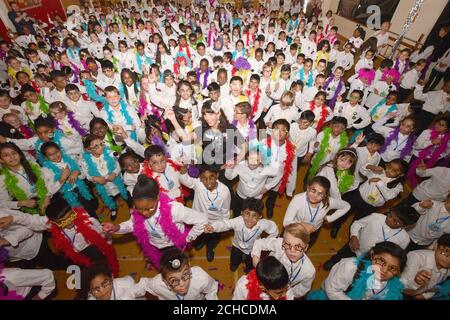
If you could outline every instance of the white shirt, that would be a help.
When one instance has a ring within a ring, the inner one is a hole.
[[[344,103],[340,102],[337,102],[334,109],[334,116],[340,116],[346,118],[348,123],[347,128],[351,128],[360,129],[364,128],[370,125],[371,120],[370,116],[368,112],[365,108],[358,104],[352,106],[349,101]],[[359,123],[355,122],[359,121]]]
[[[38,298],[44,299],[50,295],[54,290],[56,286],[54,276],[52,271],[48,269],[40,269],[28,270],[17,268],[6,268],[2,271],[1,275],[4,279],[4,283],[8,288],[9,291],[15,291],[19,296],[25,297],[29,294],[32,288],[37,286],[41,287],[40,291],[36,294],[40,297]]]
[[[425,101],[422,109],[435,115],[441,113],[445,113],[446,111],[450,111],[450,102],[448,94],[442,90],[436,91],[431,91],[427,93],[423,93],[423,86],[417,84],[414,94],[414,98],[420,100]]]
[[[418,168],[416,171],[416,174],[421,177],[432,177],[429,179],[425,180],[418,185],[413,191],[414,197],[420,201],[430,199],[444,202],[449,191],[450,187],[450,168],[440,167],[435,167],[430,169],[422,170]]]
[[[265,219],[261,219],[250,229],[246,226],[242,216],[237,217],[232,219],[219,221],[215,221],[212,225],[215,231],[213,232],[224,232],[233,229],[234,231],[234,236],[232,241],[232,245],[237,248],[245,254],[249,255],[251,251],[256,240],[260,239],[263,232],[267,233],[267,238],[276,238],[279,233],[276,223],[270,220]]]
[[[412,207],[421,215],[415,226],[407,232],[413,242],[420,245],[429,245],[446,233],[450,233],[450,212],[445,207],[444,202],[432,201],[433,205],[431,208],[427,209],[421,207],[419,202],[412,205]]]
[[[290,286],[295,297],[301,297],[308,293],[311,288],[313,280],[314,280],[316,271],[314,266],[310,259],[304,254],[300,260],[295,262],[291,262],[285,253],[284,249],[282,248],[283,238],[267,238],[255,241],[251,254],[253,256],[260,257],[261,251],[270,251],[270,254],[279,260],[285,267],[289,275],[290,282]]]
[[[187,187],[195,191],[192,209],[198,211],[208,214],[208,223],[220,220],[226,220],[230,218],[230,211],[231,197],[229,189],[222,182],[218,181],[214,190],[209,191],[199,178],[192,178],[186,173],[179,177],[181,182],[181,183]]]
[[[389,241],[394,243],[405,249],[408,245],[410,241],[408,233],[403,229],[391,229],[386,223],[386,215],[378,213],[373,213],[368,216],[353,222],[350,228],[350,237],[355,236],[358,238],[360,245],[360,249],[355,252],[358,256],[367,252],[378,243],[385,241]]]
[[[56,101],[60,101],[65,103],[68,98],[66,94],[65,90],[59,91],[55,88],[50,89],[46,88],[42,88],[42,90],[41,91],[44,98],[47,103],[50,104]]]
[[[103,74],[100,74],[97,78],[96,86],[103,90],[108,86],[115,86],[118,90],[122,82],[121,81],[120,76],[118,73],[114,73],[114,77],[112,78],[110,78]]]
[[[173,222],[180,231],[180,232],[184,232],[186,225],[193,225],[193,226],[186,239],[189,243],[194,240],[203,232],[204,225],[207,224],[207,215],[204,213],[190,209],[177,202],[173,201],[171,203],[171,210]],[[161,216],[160,209],[158,206],[156,213],[145,221],[145,226],[150,236],[150,244],[160,249],[166,248],[175,245],[163,231],[160,222]],[[133,218],[131,218],[124,222],[120,223],[120,230],[116,233],[120,234],[124,234],[133,232]]]
[[[421,73],[419,72],[414,68],[413,69],[409,71],[405,74],[403,76],[400,86],[405,89],[413,89],[416,85],[421,76]]]
[[[319,166],[333,159],[334,159],[335,156],[339,151],[341,147],[339,141],[340,143],[340,135],[334,138],[332,134],[330,134],[329,143],[327,148],[325,151],[325,155],[321,162],[320,162]],[[321,143],[324,138],[324,133],[322,130],[317,136],[316,140],[312,143],[310,143],[309,151],[307,152],[311,153],[319,152],[320,148],[320,143],[318,147],[313,146],[317,142]]]
[[[152,170],[152,178],[156,180],[162,188],[166,190],[166,194],[172,199],[178,199],[182,194],[181,190],[180,175],[179,171],[176,171],[168,161],[164,173],[159,173]]]
[[[359,70],[362,69],[373,69],[373,60],[371,60],[364,58],[360,58],[360,60],[356,63],[355,68],[355,74],[358,74]]]
[[[85,101],[82,97],[76,102],[69,99],[65,102],[69,110],[75,113],[76,118],[79,120],[81,126],[86,129],[89,129],[89,125],[91,120],[92,120],[93,116],[100,117],[100,112],[97,107],[95,103],[91,101]]]
[[[140,175],[143,168],[143,164],[141,163],[139,167],[139,171],[136,173],[132,173],[125,171],[124,170],[123,177],[123,181],[126,186],[128,191],[132,194],[134,188],[137,182],[138,176]]]
[[[314,107],[312,111],[310,108],[310,104],[308,103],[309,104],[305,104],[301,107],[302,111],[309,110],[310,110],[314,113],[315,117],[313,127],[315,130],[317,127],[318,123],[322,117],[322,112],[325,108],[327,111],[327,115],[324,121],[323,120],[323,124],[329,121],[333,118],[333,111],[327,106],[318,107],[314,105]],[[320,134],[316,137],[319,139]]]
[[[387,147],[385,151],[381,155],[382,159],[386,162],[392,161],[392,160],[400,158],[401,153],[403,149],[408,144],[409,135],[405,135],[399,132],[396,141],[394,138],[392,141]],[[380,121],[374,123],[372,127],[374,131],[383,135],[387,139],[390,135],[395,129],[382,125],[386,122],[387,118],[383,117]],[[409,161],[412,156],[412,152],[403,158],[405,161]]]
[[[133,295],[133,291],[134,287],[136,284],[134,280],[131,276],[124,276],[126,277],[117,278],[113,279],[113,289],[111,293],[111,296],[109,300],[135,300],[135,296]],[[97,300],[95,297],[90,294],[89,295],[88,300]]]
[[[369,88],[370,93],[367,98],[365,102],[365,105],[370,108],[372,108],[377,104],[383,99],[386,98],[390,91],[397,91],[397,87],[393,84],[391,82],[390,86],[386,81],[382,81],[381,79],[379,80],[375,80],[371,86]],[[375,91],[376,89],[377,93]]]
[[[297,120],[299,116],[297,107],[291,106],[286,109],[282,109],[280,104],[278,104],[271,107],[264,118],[264,122],[267,123],[271,123],[273,124],[276,120],[280,119],[284,119],[288,121],[290,123]]]
[[[234,290],[232,300],[247,300],[248,293],[249,293],[247,288],[248,282],[247,275],[243,275],[237,282]],[[294,298],[293,292],[291,288],[289,288],[286,294],[286,300],[293,300]],[[261,300],[270,300],[272,299],[267,293],[263,292],[260,296]]]
[[[147,291],[158,298],[160,300],[218,300],[217,291],[218,293],[218,282],[211,277],[208,273],[198,266],[195,266],[190,268],[192,276],[187,294],[183,296],[181,296],[172,291],[163,280],[161,273],[152,278],[148,278],[142,277],[133,290],[134,296],[144,296]]]
[[[292,142],[296,148],[296,156],[301,157],[305,156],[308,151],[310,144],[314,142],[317,136],[317,132],[313,127],[309,127],[303,130],[299,128],[297,121],[291,124],[289,135]]]
[[[432,275],[430,280],[426,286],[422,291],[425,298],[428,299],[432,297],[435,293],[431,291],[427,292],[428,290],[433,288],[442,281],[446,279],[449,274],[448,269],[442,268],[439,269],[436,264],[435,255],[435,251],[431,250],[416,250],[408,253],[407,258],[407,263],[405,268],[401,276],[401,280],[404,284],[405,288],[412,289],[417,289],[421,286],[416,283],[414,279],[418,272],[425,270],[431,273]]]
[[[342,195],[339,189],[339,182],[332,164],[328,164],[322,168],[316,175],[318,176],[322,176],[328,179],[330,183],[330,196],[335,198],[340,199]],[[356,189],[358,185],[357,186],[355,180],[346,193]]]
[[[380,153],[376,152],[372,155],[371,156],[367,148],[368,147],[359,147],[356,149],[357,153],[357,162],[355,170],[355,181],[358,185],[362,180],[361,173],[363,176],[367,176],[369,171],[368,172],[367,166],[370,165],[378,166],[379,163],[381,159]]]
[[[391,189],[387,188],[387,184],[396,179],[386,177],[384,172],[380,174],[376,174],[370,171],[367,176],[368,180],[361,184],[359,188],[359,192],[363,200],[367,203],[375,207],[379,207],[383,206],[386,202],[397,197],[397,195],[403,191],[403,187],[402,183],[398,183],[396,186]],[[370,178],[375,177],[382,179],[375,183],[369,183]]]
[[[418,157],[420,152],[425,149],[430,148],[430,155],[434,153],[436,149],[440,147],[440,143],[439,145],[435,145],[433,146],[431,142],[431,129],[427,129],[421,133],[417,139],[414,144],[413,154],[417,157]],[[447,146],[446,151],[441,154],[439,158],[440,159],[445,158],[450,152],[450,140],[447,144]],[[437,135],[437,138],[442,140],[443,142],[445,137],[445,133]],[[429,158],[431,156],[428,156],[428,160]]]
[[[342,200],[334,198],[329,198],[329,204],[326,208],[323,203],[319,203],[315,209],[311,207],[307,199],[307,193],[303,192],[294,196],[294,197],[290,202],[286,211],[283,223],[285,227],[290,224],[296,222],[305,222],[314,226],[317,231],[322,225],[323,221],[333,222],[347,213],[350,209],[350,204]],[[327,216],[328,211],[337,209],[332,215]]]
[[[314,58],[314,57],[317,51],[317,44],[316,46],[315,42],[311,41],[308,39],[303,39],[302,42],[301,48],[301,52],[305,54],[305,58],[315,59]]]

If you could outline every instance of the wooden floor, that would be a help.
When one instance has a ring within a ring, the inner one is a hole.
[[[222,234],[221,240],[215,251],[215,258],[213,262],[208,262],[205,256],[206,252],[204,247],[200,252],[193,249],[189,252],[191,259],[191,265],[196,266],[200,266],[219,282],[219,299],[231,299],[234,286],[239,277],[243,275],[243,265],[235,272],[229,271],[229,260],[232,236],[232,231]],[[117,251],[118,257],[120,264],[120,276],[131,275],[137,281],[143,276],[154,276],[156,272],[146,270],[144,264],[143,257],[135,240],[132,234],[123,236],[114,236],[114,245]],[[316,267],[317,272],[315,280],[313,284],[313,288],[318,288],[328,273],[322,270],[323,263],[337,250],[344,244],[348,238],[348,227],[351,219],[348,219],[344,227],[342,227],[337,239],[331,239],[329,229],[322,228],[317,241],[308,251],[308,255]],[[62,271],[57,271],[55,274],[58,289],[55,299],[59,300],[68,299],[73,299],[76,291],[67,289],[66,282],[70,275]],[[282,223],[285,212],[289,202],[288,198],[284,196],[277,200],[275,209],[274,220],[277,224],[280,230],[282,230]],[[302,192],[303,184],[303,178],[307,168],[303,165],[299,170],[296,193]],[[129,216],[126,205],[121,204],[116,222],[117,223],[127,220]]]

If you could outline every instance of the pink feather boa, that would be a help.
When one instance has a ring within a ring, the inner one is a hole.
[[[0,284],[5,281],[4,280],[4,276],[1,275],[4,268],[4,267],[3,263],[8,260],[9,260],[9,256],[7,250],[2,247],[0,247]],[[19,295],[14,291],[9,291],[9,292],[5,294],[0,290],[0,300],[24,300],[24,297],[23,297]]]
[[[184,233],[180,231],[175,223],[174,223],[171,210],[172,208],[171,202],[174,202],[167,195],[161,192],[159,196],[159,205],[160,215],[158,222],[166,236],[170,239],[177,248],[183,251],[185,250],[188,244],[186,238],[190,231],[190,229],[186,225]],[[145,226],[145,217],[138,213],[136,209],[133,209],[132,213],[133,219],[133,232],[144,254],[155,267],[159,269],[161,256],[161,251],[154,246],[150,244],[150,235]]]

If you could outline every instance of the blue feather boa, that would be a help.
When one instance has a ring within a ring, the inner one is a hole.
[[[35,146],[35,148],[37,159],[38,160],[40,164],[42,164],[46,161],[47,161],[43,155],[42,154],[40,149],[43,144],[45,143],[43,140],[39,139],[35,142],[34,148]],[[59,146],[62,152],[64,151],[63,146],[61,143],[61,138],[65,136],[64,135],[63,132],[59,130],[55,130],[53,134],[53,136],[51,140]]]
[[[141,55],[138,52],[136,55],[136,59],[138,66],[139,71],[142,73],[143,71],[143,63],[144,63],[150,66],[154,63],[152,59],[151,58],[144,55],[145,58],[143,62]]]
[[[303,68],[299,70],[299,80],[300,80],[308,87],[312,87],[314,83],[313,71],[311,69],[309,72],[308,76],[308,80],[305,84],[305,77],[304,70]]]
[[[374,273],[372,269],[372,261],[364,259],[364,255],[354,259],[354,263],[358,266],[361,262],[364,264],[363,269],[356,280],[353,281],[350,291],[345,294],[352,300],[364,300],[366,293],[368,284],[373,283],[374,277]],[[404,286],[398,277],[393,277],[388,281],[386,289],[383,290],[384,296],[373,295],[369,300],[403,300],[403,293]],[[307,300],[328,300],[326,292],[322,289],[310,292],[307,297]]]
[[[115,202],[109,195],[104,185],[96,183],[95,187],[100,196],[107,207],[113,210],[117,209],[117,206]],[[87,152],[83,153],[83,158],[88,168],[88,172],[90,176],[95,177],[102,176],[99,172],[97,166],[93,160],[91,154]],[[110,155],[111,151],[106,146],[104,149],[103,156],[106,162],[108,171],[108,175],[112,173],[116,167],[116,163],[114,158]],[[127,191],[125,186],[120,176],[118,174],[112,182],[118,187],[121,197],[124,199],[128,199]]]
[[[85,80],[86,91],[89,97],[94,101],[99,102],[103,104],[103,109],[107,114],[107,120],[109,124],[114,124],[114,116],[110,107],[105,97],[98,95],[95,88],[94,84],[89,80]],[[124,117],[127,125],[133,125],[133,120],[127,110],[127,105],[123,98],[123,85],[119,90],[120,94],[122,98],[120,102],[120,110]],[[130,132],[130,136],[133,140],[137,141],[137,136],[136,131]]]
[[[380,107],[386,103],[386,99],[382,99],[378,104],[374,106],[374,107],[370,112],[370,116],[373,117],[376,113]],[[386,114],[388,114],[397,111],[398,109],[396,104],[393,104],[388,110]]]
[[[72,208],[77,207],[82,207],[76,195],[72,190],[74,185],[66,182],[61,186],[60,191],[63,197],[69,204]],[[78,189],[82,197],[87,200],[92,200],[93,198],[92,194],[90,193],[89,189],[84,181],[80,179],[76,179],[75,185]],[[50,169],[54,174],[54,180],[55,182],[59,180],[61,176],[61,169],[54,163],[48,160],[44,160],[43,166]],[[70,171],[76,171],[81,172],[81,171],[77,163],[70,157],[62,152],[62,160],[69,165]]]

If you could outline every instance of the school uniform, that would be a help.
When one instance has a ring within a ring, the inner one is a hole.
[[[304,55],[305,53],[305,58],[309,58],[314,60],[314,58],[317,52],[317,46],[315,42],[311,41],[308,39],[304,39],[301,44],[301,51]]]
[[[332,160],[336,155],[339,151],[341,147],[339,141],[340,143],[340,135],[336,137],[334,137],[331,133],[330,136],[328,146],[325,152],[325,156],[324,157],[320,163],[319,166]],[[317,136],[316,140],[314,142],[310,143],[309,151],[308,152],[312,154],[317,153],[320,149],[320,144],[321,144],[324,137],[324,133],[322,130]],[[314,146],[316,142],[317,142],[321,143],[316,147]],[[313,159],[312,162],[314,161],[314,158],[318,155],[316,154]]]
[[[98,60],[100,60],[104,58],[103,48],[105,44],[102,42],[90,42],[89,46],[88,47],[90,52],[92,56]]]
[[[188,208],[173,200],[171,203],[171,210],[173,222],[181,232],[184,232],[186,225],[193,225],[186,239],[188,243],[196,239],[203,231],[204,225],[207,224],[207,214]],[[161,214],[159,205],[158,203],[158,208],[154,215],[146,220],[144,223],[146,229],[150,236],[150,244],[159,249],[162,249],[174,246],[173,242],[164,232],[160,224]],[[125,234],[133,232],[133,218],[119,224],[120,228],[117,234]]]
[[[56,288],[55,279],[52,271],[48,269],[42,269],[26,270],[18,268],[4,268],[0,275],[3,279],[3,284],[7,287],[9,292],[15,291],[16,294],[25,298],[29,295],[33,287],[41,287],[37,295],[42,300],[48,297]]]
[[[422,125],[421,129],[423,130],[428,128],[429,124],[432,122],[436,115],[450,111],[450,101],[448,98],[448,94],[442,90],[436,91],[432,91],[425,93],[423,91],[424,87],[420,85],[417,85],[414,92],[414,98],[420,100],[425,101],[421,111],[418,116],[420,117]]]
[[[435,145],[433,146],[431,142],[431,129],[427,129],[421,133],[417,139],[414,144],[414,147],[412,152],[415,157],[419,157],[419,153],[423,150],[429,148],[430,148],[430,155],[433,154],[440,145]],[[447,157],[450,153],[450,140],[447,144],[447,148],[446,148],[445,152],[443,152],[439,158],[439,159],[443,159]],[[444,141],[445,133],[437,135],[437,139],[441,139],[441,141]]]
[[[299,128],[298,121],[291,124],[289,135],[290,133],[290,138],[292,142],[296,147],[295,151],[297,158],[302,159],[306,154],[311,144],[316,140],[317,134],[316,130],[311,126],[303,130]],[[298,166],[299,168],[299,163]]]
[[[65,103],[68,98],[64,89],[61,91],[59,91],[55,88],[50,89],[48,88],[41,88],[41,93],[47,103],[50,104],[57,101],[60,101]]]
[[[275,222],[265,219],[261,219],[250,229],[246,227],[244,220],[242,215],[232,219],[226,220],[215,221],[211,224],[217,233],[224,232],[233,229],[234,231],[234,236],[232,242],[232,246],[230,258],[230,267],[234,272],[240,263],[244,261],[245,267],[245,273],[249,272],[253,267],[250,253],[256,240],[261,238],[263,232],[267,234],[267,238],[274,238],[278,236],[278,228]]]
[[[114,73],[114,77],[112,78],[105,76],[107,75],[101,74],[97,77],[97,81],[95,85],[99,88],[103,90],[107,87],[109,86],[113,86],[119,89],[121,84],[122,84],[120,76],[118,73]]]
[[[314,280],[316,271],[314,265],[306,254],[298,261],[294,263],[290,261],[282,247],[283,242],[283,238],[269,238],[267,239],[261,239],[255,241],[251,254],[252,257],[260,257],[262,251],[271,251],[270,255],[278,259],[285,267],[288,273],[290,286],[293,295],[297,298],[301,297],[307,294],[311,288],[313,280]]]
[[[429,199],[444,202],[449,191],[450,187],[450,168],[442,167],[436,167],[432,168],[423,170],[418,168],[415,173],[420,177],[432,177],[429,179],[427,179],[422,182],[413,190],[412,194],[417,201],[421,201]]]
[[[355,68],[355,74],[358,74],[359,70],[364,69],[373,69],[373,60],[369,60],[365,58],[360,58],[360,60],[356,63]]]
[[[89,124],[93,117],[100,117],[100,112],[97,107],[95,103],[91,101],[87,101],[82,98],[80,98],[77,102],[67,99],[66,105],[70,111],[74,112],[76,119],[79,121],[81,126],[85,129],[89,129]]]
[[[328,206],[325,206],[321,201],[315,209],[311,207],[308,201],[306,192],[304,192],[294,196],[289,204],[284,218],[283,225],[285,227],[290,224],[296,222],[305,222],[314,226],[316,231],[322,226],[323,221],[332,222],[346,214],[350,209],[350,205],[346,202],[337,198],[330,197]],[[327,216],[327,213],[332,210],[337,210],[332,214]]]
[[[124,276],[126,277],[116,278],[113,279],[112,290],[111,295],[109,300],[135,300],[137,297],[134,296],[134,292],[133,290],[136,285],[134,279],[130,276]],[[89,293],[88,300],[98,300],[91,294]],[[145,295],[143,294],[141,297]]]
[[[126,109],[128,113],[132,120],[132,124],[128,124],[126,119],[123,113],[122,113],[120,105],[117,110],[109,106],[109,110],[112,115],[113,123],[110,122],[108,114],[104,107],[100,112],[101,118],[107,122],[111,130],[113,125],[118,125],[122,126],[124,130],[128,132],[128,134],[139,131],[141,126],[141,122],[139,117],[135,109],[128,106]]]
[[[368,97],[369,91],[369,86],[366,86],[359,78],[358,79],[356,74],[354,75],[348,79],[348,83],[350,83],[350,88],[348,91],[347,97],[345,98],[349,99],[351,95],[351,93],[355,91],[356,90],[360,90],[364,93],[363,96],[362,101],[359,103],[363,106],[366,105],[366,101]]]
[[[264,122],[273,124],[276,120],[280,119],[284,119],[288,121],[290,123],[297,120],[299,116],[298,109],[293,106],[291,106],[285,109],[282,109],[280,104],[279,104],[272,106],[268,111],[264,118]]]
[[[380,154],[376,151],[372,156],[368,151],[367,147],[356,147],[357,157],[357,161],[355,169],[355,182],[358,186],[363,180],[362,176],[367,177],[369,171],[367,168],[368,165],[378,166],[380,162],[381,158]]]
[[[142,277],[131,292],[137,297],[140,296],[144,296],[147,292],[155,296],[160,300],[218,300],[217,291],[218,293],[218,282],[211,277],[208,273],[198,266],[195,266],[190,268],[192,274],[188,291],[186,295],[182,296],[172,291],[163,280],[161,273],[152,278],[148,278]]]
[[[421,76],[421,72],[418,71],[414,68],[404,74],[401,81],[399,89],[399,95],[400,93],[399,101],[402,102],[409,96],[417,84],[417,83]]]
[[[365,102],[365,104],[368,108],[372,108],[379,103],[382,99],[386,98],[390,91],[397,91],[397,86],[391,82],[390,86],[386,81],[382,81],[381,79],[379,80],[375,80],[371,86],[369,88],[369,93]],[[375,93],[375,89],[377,92],[379,93]]]
[[[368,112],[365,108],[358,104],[352,106],[349,101],[344,103],[340,102],[337,102],[334,109],[334,115],[346,118],[348,123],[347,128],[362,129],[370,125],[371,121],[370,116]]]
[[[403,149],[407,145],[410,135],[405,135],[400,132],[399,131],[397,139],[392,141],[387,147],[385,151],[381,153],[381,157],[386,163],[399,158]],[[395,129],[388,127],[384,125],[387,119],[388,118],[384,117],[379,121],[374,123],[372,129],[376,132],[382,135],[387,139],[390,135]],[[413,154],[409,154],[404,157],[405,161],[409,162]]]
[[[354,48],[352,49],[354,52],[358,49],[360,48],[364,41],[361,37],[352,37],[348,39],[348,43],[349,43],[353,44]]]
[[[232,300],[247,300],[247,297],[249,293],[249,291],[247,287],[248,285],[248,280],[247,275],[243,275],[237,282],[234,289],[233,294]],[[286,300],[294,300],[294,296],[293,291],[290,287],[287,291],[286,296]],[[271,296],[264,292],[260,295],[260,300],[271,300],[272,298]]]
[[[446,233],[450,233],[450,212],[445,208],[444,202],[434,201],[432,199],[433,205],[430,209],[421,208],[420,203],[413,204],[412,207],[421,215],[419,219],[412,229],[408,230],[411,241],[420,246],[429,246],[436,240]]]
[[[170,163],[167,163],[165,171],[162,173],[152,171],[152,178],[156,180],[160,186],[160,187],[164,189],[166,194],[172,199],[176,199],[182,197],[181,189],[181,185],[180,181],[181,177],[180,173],[171,166]]]
[[[449,275],[449,270],[444,268],[438,268],[436,264],[435,255],[435,250],[416,250],[408,253],[406,266],[401,276],[401,280],[407,289],[417,289],[421,286],[415,282],[415,278],[418,272],[425,270],[430,272],[432,276],[427,285],[420,291],[426,299],[432,298],[436,292],[431,291],[434,288],[446,279]]]

